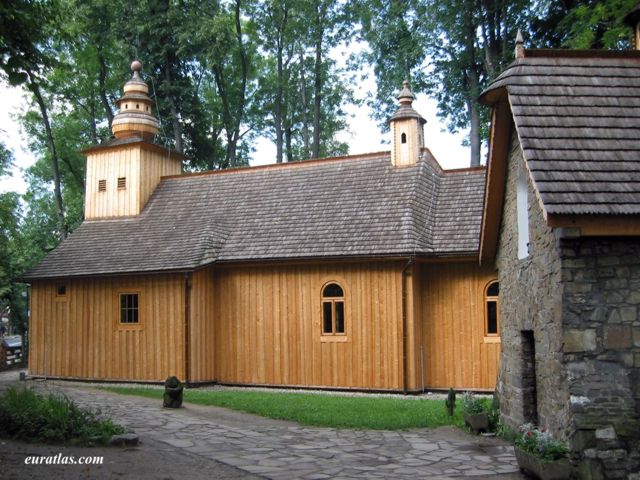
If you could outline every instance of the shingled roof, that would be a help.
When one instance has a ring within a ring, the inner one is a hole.
[[[484,181],[484,168],[444,172],[425,149],[421,159],[416,166],[398,168],[391,166],[389,153],[257,168],[251,168],[164,178],[139,216],[130,218],[86,221],[39,264],[22,277],[29,279],[166,271],[186,271],[216,262],[423,255],[444,256],[477,254]]]
[[[592,215],[640,215],[640,52],[566,51],[526,50],[524,57],[516,60],[488,88],[481,96],[480,101],[492,105],[506,90],[518,138],[530,172],[547,214]]]

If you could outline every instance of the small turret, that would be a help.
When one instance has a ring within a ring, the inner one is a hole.
[[[405,80],[402,89],[397,97],[400,104],[400,106],[388,122],[390,126],[392,135],[392,148],[391,152],[392,162],[393,166],[405,166],[417,164],[421,150],[424,146],[424,136],[423,125],[427,122],[420,114],[413,109],[412,104],[415,98],[410,88],[409,82]]]

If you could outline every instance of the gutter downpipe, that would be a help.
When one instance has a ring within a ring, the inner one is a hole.
[[[408,394],[407,386],[408,382],[407,373],[407,290],[406,286],[408,269],[414,264],[414,256],[410,256],[407,263],[402,269],[401,274],[402,278],[401,282],[402,294],[402,328],[403,330],[402,339],[403,337],[402,346],[403,384],[403,394]]]
[[[190,344],[190,327],[191,293],[191,273],[186,271],[184,275],[185,289],[184,293],[185,295],[185,323],[184,327],[185,343],[184,353],[185,357],[185,379],[184,383],[189,387],[191,378],[190,371],[190,355],[191,351]]]

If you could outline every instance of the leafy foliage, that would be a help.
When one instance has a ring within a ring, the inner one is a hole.
[[[485,412],[489,409],[488,408],[487,401],[483,398],[479,397],[475,395],[471,392],[465,392],[462,398],[462,402],[463,412],[469,415],[473,415]]]
[[[64,396],[51,394],[44,396],[25,388],[18,389],[11,387],[6,390],[0,398],[0,432],[6,437],[27,441],[33,441],[47,443],[62,443],[87,446],[98,444],[107,444],[113,434],[124,433],[124,429],[110,420],[101,418],[99,412],[80,408],[70,399]]]
[[[515,439],[516,446],[529,453],[545,460],[555,460],[566,457],[568,453],[568,448],[564,443],[554,440],[550,433],[543,428],[539,429],[531,424],[525,424],[520,427],[521,435]]]

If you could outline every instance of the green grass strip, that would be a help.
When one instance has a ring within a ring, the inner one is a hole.
[[[459,407],[452,418],[448,416],[443,400],[435,400],[408,398],[404,399],[396,398],[329,395],[227,390],[217,391],[192,389],[185,390],[184,401],[196,404],[223,407],[259,415],[269,418],[293,421],[306,425],[339,428],[394,430],[417,428],[430,428],[448,425],[462,426],[463,422]],[[142,396],[162,400],[163,389],[116,387],[108,387],[104,390],[122,394]]]

